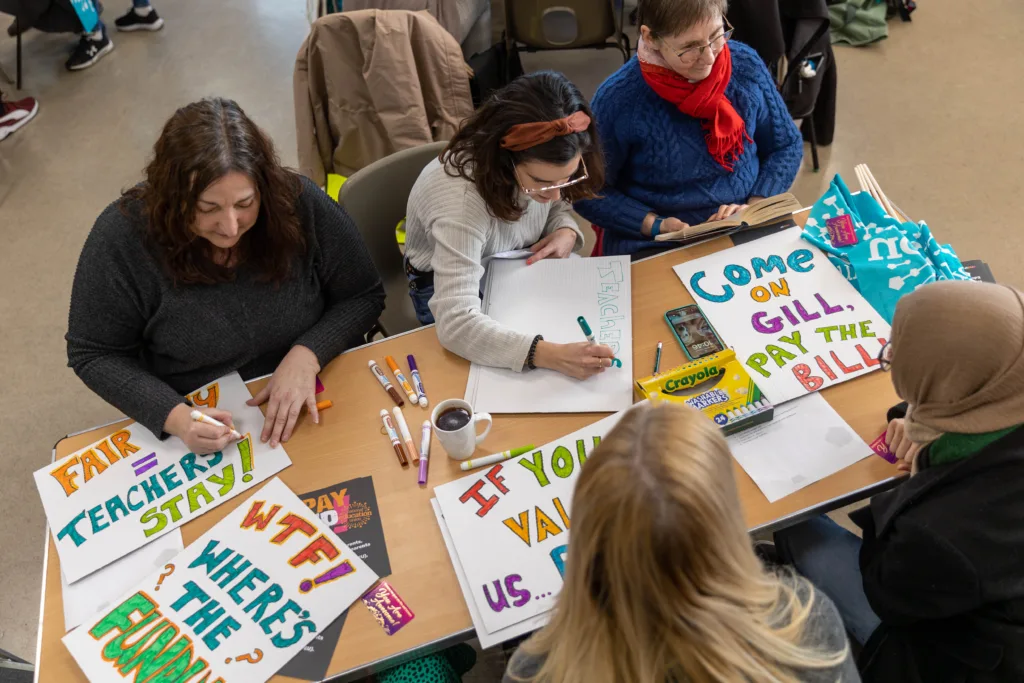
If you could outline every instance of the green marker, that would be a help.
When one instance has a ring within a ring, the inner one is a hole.
[[[581,329],[586,337],[588,342],[592,344],[597,344],[596,340],[589,325],[583,316],[578,316],[577,321]],[[622,367],[621,361],[616,358],[612,358],[612,366],[617,367]]]
[[[479,467],[494,464],[515,457],[523,455],[537,447],[532,444],[526,446],[479,458],[463,461],[460,465],[461,470],[466,471]]]

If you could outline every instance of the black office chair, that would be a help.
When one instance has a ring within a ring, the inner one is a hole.
[[[752,46],[766,63],[793,119],[802,121],[801,126],[804,138],[810,142],[814,171],[819,171],[818,144],[831,144],[834,129],[835,107],[835,91],[837,87],[837,73],[829,36],[829,18],[825,0],[734,0],[729,4],[728,19],[735,28],[733,38]]]

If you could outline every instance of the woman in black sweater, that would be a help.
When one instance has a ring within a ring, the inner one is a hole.
[[[912,476],[891,491],[874,496],[868,505],[849,516],[863,531],[863,540],[822,517],[776,533],[779,553],[834,600],[853,638],[865,647],[858,661],[864,681],[883,683],[978,683],[1024,681],[1024,341],[1024,295],[1011,287],[965,281],[931,283],[901,299],[895,311],[891,343],[882,349],[882,369],[890,369],[896,393],[906,402],[890,411],[889,444]]]
[[[231,439],[226,429],[192,421],[183,395],[218,377],[237,370],[244,380],[273,372],[269,385],[249,403],[269,402],[261,438],[273,446],[288,439],[304,404],[316,423],[315,374],[343,350],[358,343],[383,310],[385,296],[381,281],[353,222],[343,210],[310,181],[281,167],[270,139],[231,100],[207,99],[180,108],[165,125],[143,183],[129,190],[99,216],[84,245],[74,279],[67,337],[69,365],[92,390],[154,433],[178,436],[197,454],[220,451]],[[207,409],[208,414],[230,425],[230,413]]]

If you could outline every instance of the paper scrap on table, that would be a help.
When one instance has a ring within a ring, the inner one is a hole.
[[[219,681],[223,683],[259,683],[269,678],[366,591],[378,578],[280,479],[274,478],[163,567],[159,568],[62,639],[90,682],[122,682],[131,675],[134,681]]]
[[[71,631],[85,620],[106,607],[123,593],[126,585],[132,585],[151,573],[158,567],[164,566],[184,548],[180,529],[175,529],[71,585],[61,572],[62,598],[65,620],[65,631]]]
[[[739,360],[768,399],[776,405],[878,369],[877,357],[890,335],[890,326],[814,245],[801,238],[801,229],[794,228],[675,266],[676,273],[726,345],[735,348]]]
[[[871,454],[871,449],[838,414],[820,394],[814,393],[776,407],[773,420],[727,437],[728,444],[734,457],[770,502],[774,502],[859,461]]]
[[[563,560],[568,544],[573,490],[582,467],[602,439],[622,418],[623,410],[533,450],[528,454],[496,464],[451,482],[435,487],[434,491],[471,590],[465,597],[467,603],[473,602],[481,617],[477,635],[491,634],[550,610],[562,586]]]
[[[176,436],[161,440],[137,422],[33,473],[65,578],[72,583],[182,525],[265,480],[292,464],[283,446],[272,448],[258,439],[265,420],[259,408],[245,405],[252,396],[236,372],[216,381],[187,396],[194,405],[231,411],[235,428],[245,437],[210,456],[197,456]]]
[[[495,260],[489,264],[482,283],[483,295],[481,310],[503,326],[542,335],[547,342],[570,343],[587,341],[576,319],[582,315],[587,321],[598,343],[608,345],[622,365],[581,381],[548,369],[520,372],[472,363],[464,399],[479,411],[493,413],[610,412],[626,409],[633,403],[631,299],[629,256],[577,259],[546,259],[529,266],[523,260]]]

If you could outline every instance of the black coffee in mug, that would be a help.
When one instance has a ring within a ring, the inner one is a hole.
[[[456,406],[450,408],[439,414],[436,421],[438,428],[444,431],[456,431],[468,425],[472,418],[470,412],[464,408]]]

